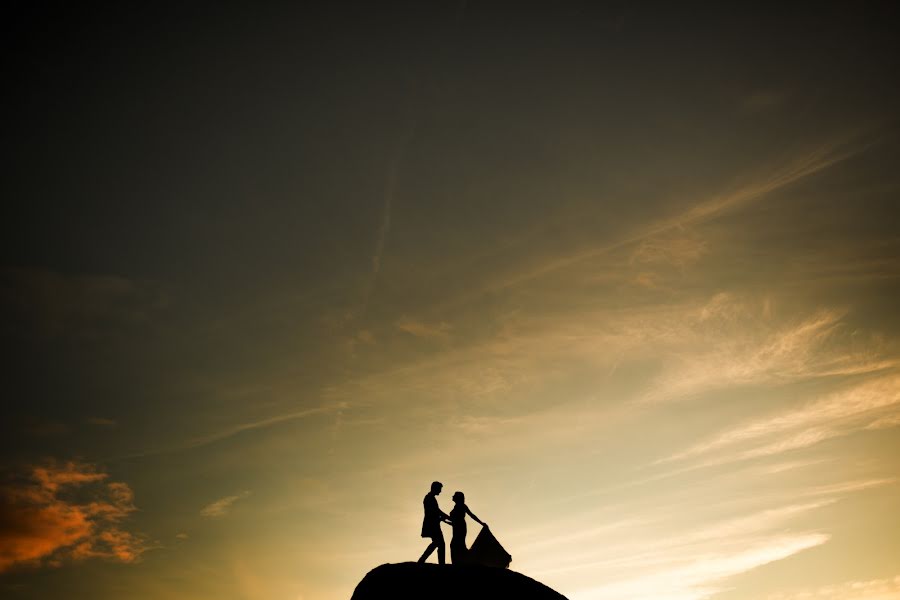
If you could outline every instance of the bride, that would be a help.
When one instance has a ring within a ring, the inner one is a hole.
[[[451,499],[455,502],[455,506],[449,514],[452,526],[452,538],[450,544],[451,562],[456,565],[463,564],[466,560],[467,549],[466,542],[467,527],[465,518],[467,514],[484,527],[488,526],[469,510],[465,503],[465,497],[462,492],[456,491]]]

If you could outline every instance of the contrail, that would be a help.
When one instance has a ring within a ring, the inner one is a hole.
[[[113,458],[108,461],[122,460],[182,452],[202,447],[230,438],[247,431],[267,428],[281,423],[298,420],[317,415],[340,411],[348,407],[347,403],[342,402],[335,404],[327,405],[283,414],[256,421],[238,424],[224,430],[189,440],[183,443],[164,448],[150,450]]]
[[[418,117],[421,107],[421,99],[417,91],[418,85],[434,76],[433,67],[415,74],[415,67],[407,74],[407,96],[409,116],[388,166],[384,192],[384,206],[372,260],[372,269],[365,288],[362,305],[359,315],[364,315],[374,292],[382,264],[387,237],[390,231],[392,210],[405,151],[416,134]],[[460,0],[456,7],[453,23],[449,29],[453,32],[457,32],[465,21],[468,4],[467,0]],[[448,44],[444,51],[451,51],[452,36],[444,39]]]
[[[361,313],[365,313],[372,295],[374,291],[381,268],[387,236],[390,230],[392,206],[395,198],[401,165],[406,148],[414,136],[416,127],[416,120],[411,120],[397,146],[393,156],[388,166],[384,192],[384,204],[381,221],[378,231],[375,248],[372,257],[372,270],[366,286]]]
[[[374,279],[380,271],[383,252],[386,238],[390,228],[391,209],[396,188],[399,161],[396,157],[391,163],[389,167],[384,196],[385,203],[382,215],[382,220],[378,235],[374,253],[372,259],[372,278]]]

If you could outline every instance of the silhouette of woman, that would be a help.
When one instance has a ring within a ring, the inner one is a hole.
[[[469,510],[465,503],[465,498],[462,492],[456,491],[451,499],[455,502],[455,506],[449,514],[452,526],[452,536],[450,544],[451,562],[456,565],[465,563],[468,550],[466,544],[467,527],[465,518],[467,514],[484,527],[488,526]]]

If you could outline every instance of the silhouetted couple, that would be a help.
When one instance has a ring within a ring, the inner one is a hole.
[[[466,538],[467,528],[465,518],[467,514],[484,527],[488,527],[466,507],[464,493],[457,491],[452,498],[455,504],[449,515],[440,510],[436,497],[442,490],[443,484],[436,481],[431,484],[431,491],[423,498],[424,516],[421,536],[425,538],[431,538],[431,542],[417,562],[424,563],[436,548],[439,564],[445,564],[445,544],[441,526],[442,521],[452,525],[452,536],[450,546],[452,563],[457,565],[465,562],[467,553]]]

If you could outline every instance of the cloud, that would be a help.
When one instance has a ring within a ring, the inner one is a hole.
[[[765,600],[900,600],[900,574],[891,578],[850,581],[815,588],[776,593],[766,596]]]
[[[748,182],[721,193],[711,195],[692,204],[674,215],[652,221],[634,229],[617,239],[607,243],[588,247],[576,252],[541,261],[515,273],[496,278],[481,290],[456,298],[455,302],[464,302],[472,299],[475,294],[492,293],[518,286],[630,246],[662,237],[666,237],[692,226],[702,224],[747,204],[758,201],[790,185],[821,172],[858,154],[868,148],[868,144],[856,142],[841,138],[811,149]]]
[[[789,504],[721,519],[710,516],[698,527],[677,527],[675,531],[666,532],[665,528],[681,510],[693,513],[698,507],[695,499],[691,506],[658,506],[656,510],[640,509],[642,518],[615,523],[616,533],[599,529],[589,535],[597,539],[579,539],[581,535],[559,534],[543,542],[568,548],[578,541],[582,552],[567,552],[564,559],[552,558],[557,553],[542,551],[530,571],[542,579],[566,579],[578,588],[571,597],[582,599],[610,599],[629,598],[638,600],[664,598],[683,600],[703,600],[722,590],[726,579],[826,543],[830,538],[828,534],[816,531],[789,533],[784,530],[791,520],[832,504],[835,500],[823,500],[801,504]],[[633,510],[623,506],[617,512]]]
[[[385,192],[385,202],[382,215],[382,220],[378,230],[375,250],[372,257],[372,279],[370,286],[369,293],[371,293],[371,288],[374,287],[375,281],[381,269],[381,265],[386,239],[390,229],[391,219],[391,209],[397,181],[397,166],[396,162],[392,162],[388,174]]]
[[[822,309],[800,319],[788,321],[771,318],[772,302],[755,303],[721,292],[693,311],[685,311],[678,322],[659,332],[663,352],[668,351],[670,357],[668,366],[645,396],[646,401],[672,400],[706,391],[733,386],[760,385],[775,385],[821,377],[871,374],[898,366],[898,360],[892,356],[876,336],[866,336],[860,332],[849,332],[843,325],[844,311],[830,309]]]
[[[0,303],[18,317],[18,322],[43,336],[52,337],[67,335],[92,338],[119,327],[143,322],[156,312],[168,306],[169,298],[156,283],[108,275],[68,275],[46,269],[30,268],[8,268],[0,271]]]
[[[30,425],[25,428],[29,434],[39,437],[48,437],[64,435],[72,433],[74,429],[72,425],[60,422],[41,422]],[[94,417],[84,419],[81,423],[85,425],[100,427],[114,427],[117,425],[116,421],[110,419]]]
[[[740,102],[740,108],[743,112],[750,113],[757,113],[775,109],[781,107],[787,99],[787,95],[785,93],[773,90],[759,90],[746,95]]]
[[[132,490],[126,483],[108,481],[108,474],[99,470],[96,466],[77,462],[51,463],[31,468],[26,476],[11,474],[0,489],[0,573],[21,565],[44,565],[56,566],[72,561],[101,558],[127,563],[136,562],[149,547],[143,538],[122,528],[121,524],[135,509]]]
[[[886,415],[878,418],[866,425],[866,429],[874,430],[891,428],[900,426],[900,412],[892,414]]]
[[[381,221],[377,232],[376,243],[372,258],[372,270],[365,290],[362,311],[365,312],[376,286],[378,277],[381,270],[385,247],[388,235],[390,231],[392,206],[396,195],[404,152],[415,134],[416,122],[411,120],[401,135],[388,167],[385,183],[384,196],[384,203]]]
[[[404,316],[395,323],[397,328],[413,336],[421,338],[445,340],[449,338],[451,327],[448,323],[442,321],[437,323],[429,323],[416,319]]]
[[[722,580],[792,556],[802,551],[822,545],[830,539],[828,535],[812,533],[797,535],[782,535],[760,541],[748,540],[746,546],[730,548],[728,552],[714,554],[690,555],[668,566],[651,559],[643,565],[649,573],[630,579],[625,579],[614,583],[581,590],[572,596],[581,600],[610,600],[624,598],[635,600],[701,600],[712,597],[723,590]]]
[[[681,460],[715,452],[718,462],[731,459],[751,458],[776,454],[789,450],[804,448],[828,439],[844,435],[863,429],[883,428],[900,425],[900,374],[890,374],[829,394],[802,407],[786,411],[774,416],[758,419],[721,433],[711,439],[691,447],[670,457],[666,461]],[[727,447],[747,444],[753,446],[722,457],[722,450]],[[886,415],[882,414],[885,410],[892,411]]]
[[[317,407],[282,414],[255,421],[248,422],[236,425],[218,432],[197,438],[189,442],[182,449],[200,447],[226,439],[247,431],[265,428],[282,423],[337,411],[344,406],[340,404]]]
[[[347,403],[337,402],[328,405],[290,412],[254,421],[237,424],[219,431],[195,438],[184,443],[165,448],[160,448],[142,452],[138,452],[119,457],[118,459],[135,458],[180,452],[202,447],[228,439],[248,431],[263,429],[283,423],[306,418],[312,416],[337,412],[346,407]]]
[[[72,430],[66,423],[52,422],[47,422],[45,423],[38,423],[27,428],[28,433],[38,437],[47,437],[67,434]]]
[[[742,386],[774,387],[802,381],[852,375],[875,376],[899,364],[882,338],[847,327],[843,311],[824,309],[787,315],[780,314],[781,306],[768,296],[741,297],[725,293],[672,305],[628,307],[621,309],[588,306],[558,314],[545,312],[537,316],[526,311],[499,316],[489,336],[479,342],[456,345],[437,354],[417,356],[400,364],[325,388],[325,399],[344,402],[358,410],[363,403],[386,411],[388,406],[428,392],[432,401],[405,412],[405,419],[454,419],[461,406],[476,408],[464,426],[507,430],[518,421],[480,419],[492,416],[509,417],[512,404],[532,407],[527,412],[537,414],[529,399],[539,394],[553,393],[543,404],[554,412],[575,399],[554,393],[554,383],[565,381],[566,363],[590,368],[593,389],[603,389],[620,365],[653,363],[654,371],[620,405],[631,414],[652,409],[653,404],[688,400],[700,394]],[[614,406],[608,402],[588,402],[574,423],[591,425],[600,411],[607,415]]]
[[[377,341],[375,335],[369,330],[359,330],[356,335],[354,341],[362,343],[368,345],[374,345]]]
[[[682,268],[698,260],[709,251],[708,242],[694,238],[681,236],[672,237],[665,236],[643,240],[634,251],[631,258],[631,263],[646,264],[658,263],[667,264]]]
[[[203,507],[200,511],[201,516],[209,518],[217,518],[225,516],[230,510],[234,503],[249,496],[251,491],[243,491],[238,494],[225,497],[215,501]]]

